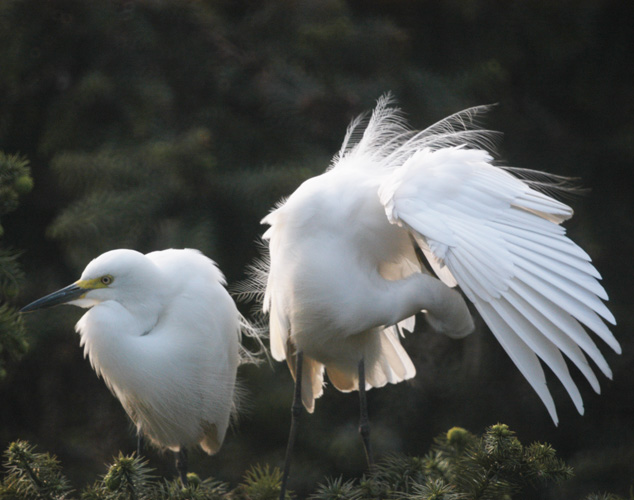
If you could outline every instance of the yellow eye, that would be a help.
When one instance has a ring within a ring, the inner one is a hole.
[[[110,285],[113,281],[113,277],[109,275],[102,276],[100,280],[102,284],[106,286]]]

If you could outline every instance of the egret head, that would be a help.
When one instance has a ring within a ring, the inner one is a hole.
[[[37,300],[22,308],[21,313],[62,304],[70,304],[86,308],[108,300],[115,300],[121,302],[142,300],[145,291],[155,290],[155,277],[157,273],[154,264],[142,254],[133,250],[123,249],[118,249],[104,253],[90,262],[79,280],[59,290]]]

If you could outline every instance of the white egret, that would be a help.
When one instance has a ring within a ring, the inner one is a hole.
[[[614,318],[602,301],[608,299],[588,255],[567,237],[560,223],[572,216],[572,209],[545,193],[556,183],[529,181],[530,173],[494,166],[489,152],[491,133],[476,129],[472,119],[486,108],[474,108],[456,114],[420,132],[410,130],[388,96],[381,98],[370,118],[357,118],[349,127],[341,149],[326,172],[308,180],[262,220],[270,226],[263,236],[269,254],[254,280],[263,294],[263,311],[269,315],[271,353],[277,361],[286,360],[296,383],[292,422],[283,481],[285,487],[301,403],[312,413],[315,399],[322,395],[325,371],[333,386],[343,392],[359,390],[361,411],[360,428],[369,463],[372,459],[364,391],[414,377],[416,369],[399,341],[398,325],[411,329],[415,314],[422,311],[435,331],[461,338],[473,330],[472,318],[463,297],[453,288],[457,285],[477,309],[485,322],[545,405],[555,423],[558,418],[539,358],[549,367],[563,383],[579,412],[583,413],[582,398],[568,370],[562,352],[577,366],[597,393],[600,387],[586,354],[608,378],[611,369],[581,323],[620,353],[620,346],[602,320],[615,324]],[[416,255],[420,250],[436,276],[429,274]]]
[[[136,427],[139,435],[160,448],[175,451],[177,468],[182,481],[186,484],[187,448],[198,445],[210,455],[220,450],[236,401],[236,372],[240,362],[252,358],[240,343],[242,332],[254,336],[254,331],[240,313],[225,287],[225,278],[214,262],[194,249],[172,249],[143,254],[133,250],[119,249],[104,253],[89,263],[78,281],[24,307],[23,312],[66,303],[89,309],[76,325],[84,351],[93,368],[119,400]]]

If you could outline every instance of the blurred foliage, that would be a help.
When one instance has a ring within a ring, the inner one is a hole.
[[[18,262],[19,253],[10,249],[0,246],[0,382],[6,377],[9,363],[17,361],[26,353],[28,346],[25,336],[25,329],[21,318],[15,308],[6,301],[14,298],[18,293],[20,286],[24,279],[24,274]],[[33,181],[30,175],[29,162],[24,158],[17,155],[7,155],[0,150],[0,218],[17,209],[20,197],[30,192],[33,186]],[[0,238],[5,231],[0,224]]]
[[[573,474],[572,469],[555,456],[555,452],[549,444],[536,443],[524,447],[505,424],[497,424],[487,429],[482,436],[476,436],[461,428],[454,428],[436,438],[429,452],[423,458],[395,455],[385,458],[359,479],[326,479],[309,498],[313,500],[349,500],[392,499],[457,500],[462,499],[483,500],[510,499],[522,494],[527,488],[539,488],[550,482],[556,483],[568,480]],[[83,489],[79,497],[84,500],[110,499],[114,500],[173,499],[191,499],[278,500],[282,480],[280,470],[258,465],[250,469],[236,488],[231,491],[228,484],[211,479],[202,480],[195,474],[188,474],[188,485],[183,487],[178,478],[170,481],[158,479],[143,458],[119,454],[101,479]],[[19,441],[11,444],[5,453],[5,473],[0,488],[0,498],[64,499],[74,497],[68,481],[64,476],[59,461],[48,454],[35,452],[34,447],[25,442]],[[619,496],[611,494],[591,494],[586,500],[620,500]]]
[[[30,192],[33,186],[33,181],[30,175],[29,163],[26,159],[16,155],[10,155],[0,152],[0,218],[15,210],[18,205],[18,199],[20,195],[24,195]],[[0,225],[0,236],[4,231]]]
[[[427,450],[438,433],[454,425],[483,430],[493,421],[504,420],[525,439],[550,441],[578,475],[558,486],[525,493],[525,498],[583,498],[588,492],[603,490],[626,496],[634,476],[634,353],[632,303],[634,235],[634,146],[634,66],[630,62],[634,36],[634,3],[603,0],[508,2],[497,0],[165,0],[158,2],[135,0],[4,0],[0,5],[0,145],[6,162],[31,168],[2,180],[8,206],[16,208],[9,218],[1,213],[4,247],[24,250],[19,261],[28,272],[14,299],[24,303],[73,281],[91,258],[113,247],[132,247],[144,252],[169,247],[198,247],[217,261],[231,282],[236,282],[258,252],[259,219],[280,199],[311,175],[321,172],[338,149],[350,118],[371,108],[381,93],[392,91],[416,128],[421,128],[463,107],[498,101],[485,126],[505,132],[499,156],[514,165],[580,178],[591,194],[571,201],[578,215],[566,225],[572,237],[588,251],[604,278],[624,355],[606,354],[615,374],[597,398],[581,383],[587,415],[579,417],[560,386],[552,384],[560,415],[560,428],[553,427],[542,404],[485,328],[460,342],[435,336],[422,325],[404,341],[419,372],[413,381],[369,392],[373,445],[378,456]],[[0,388],[0,448],[21,437],[51,450],[65,462],[70,484],[87,484],[109,458],[136,446],[123,410],[82,358],[72,328],[80,313],[70,308],[35,313],[25,319],[31,351],[18,364],[13,361]],[[227,484],[244,483],[244,471],[253,463],[282,464],[288,429],[292,383],[285,365],[244,369],[240,375],[251,395],[249,408],[216,457],[191,454],[193,470],[211,470]],[[328,389],[298,437],[290,487],[305,498],[325,476],[342,477],[331,482],[332,491],[354,492],[365,461],[356,431],[357,398]],[[0,284],[15,295],[21,278],[13,250],[0,251]],[[9,304],[0,308],[0,329],[16,333],[16,356],[25,349],[19,318]],[[436,477],[417,494],[448,498],[457,493]],[[172,475],[170,459],[149,453],[157,476]],[[176,486],[157,480],[163,490],[178,494]],[[252,474],[266,473],[274,481],[274,470],[252,469]],[[12,358],[3,346],[0,364]]]

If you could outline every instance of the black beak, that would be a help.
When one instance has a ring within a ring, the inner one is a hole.
[[[29,304],[21,309],[20,312],[27,312],[39,309],[46,308],[66,303],[76,299],[88,291],[88,290],[79,286],[75,283],[70,285],[57,291],[43,297]]]

